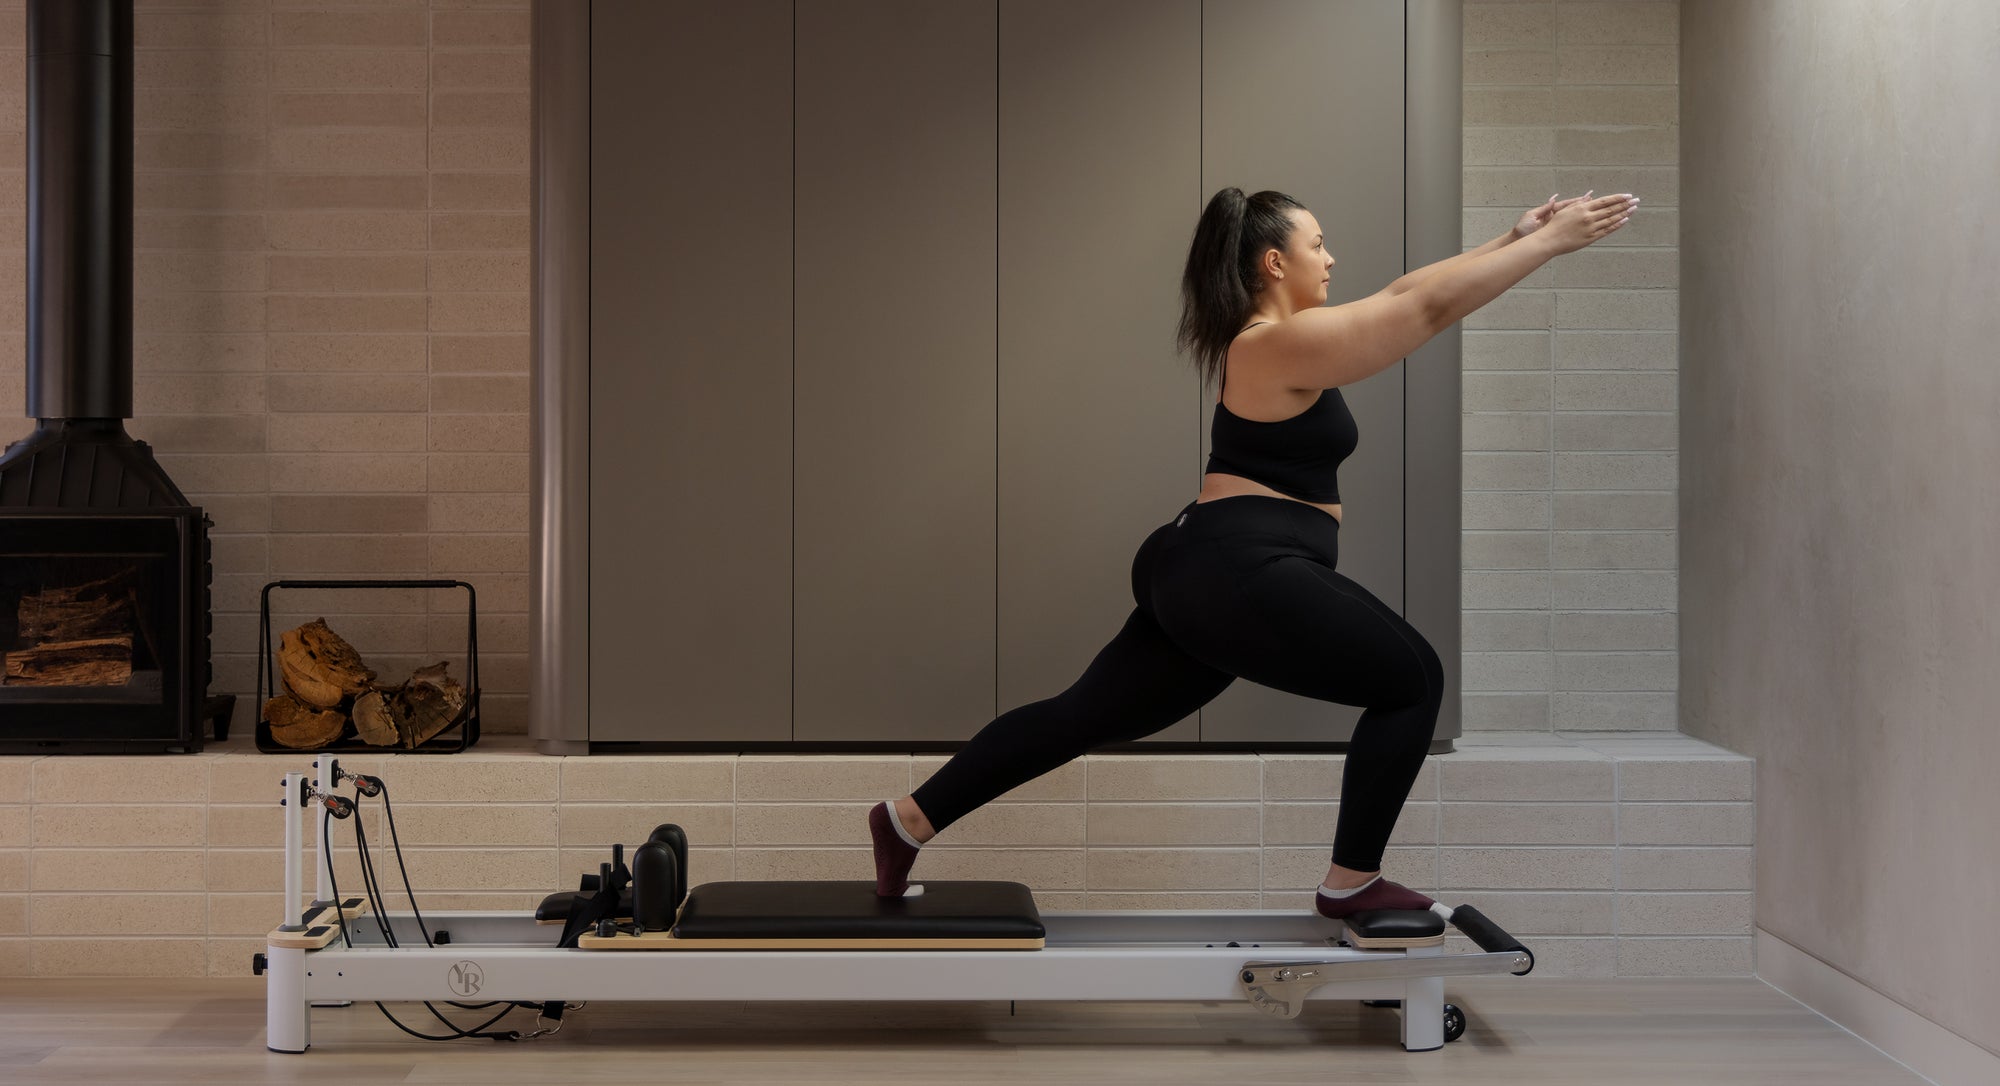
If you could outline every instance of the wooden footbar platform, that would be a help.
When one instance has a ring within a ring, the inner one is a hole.
[[[307,910],[301,921],[306,930],[294,932],[274,928],[267,936],[268,946],[313,950],[323,948],[339,937],[340,921],[332,904]],[[343,900],[340,904],[347,923],[352,925],[369,907],[364,899],[356,897]]]

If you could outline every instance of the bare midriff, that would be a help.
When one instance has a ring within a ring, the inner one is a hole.
[[[1305,504],[1324,511],[1339,521],[1343,515],[1341,503],[1315,503],[1280,493],[1260,483],[1237,475],[1218,473],[1206,473],[1203,477],[1203,487],[1195,503],[1204,503],[1222,498],[1247,495],[1264,495]]]

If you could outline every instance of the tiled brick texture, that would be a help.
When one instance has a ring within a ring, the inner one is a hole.
[[[1508,229],[1522,211],[1558,194],[1634,192],[1642,208],[1620,232],[1590,248],[1557,258],[1463,323],[1464,527],[1463,697],[1465,729],[1657,730],[1677,725],[1678,233],[1678,2],[1473,1],[1464,5],[1464,245],[1469,251]]]

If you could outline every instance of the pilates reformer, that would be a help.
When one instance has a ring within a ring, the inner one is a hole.
[[[364,835],[356,828],[366,895],[339,897],[331,868],[329,819],[353,816],[363,795],[388,797],[380,778],[347,773],[323,754],[315,783],[296,772],[285,775],[286,883],[284,919],[252,966],[267,979],[267,1048],[299,1054],[311,1045],[311,1008],[359,1001],[436,1001],[467,1010],[503,1009],[483,1026],[463,1030],[430,1006],[452,1035],[422,1035],[383,1011],[400,1029],[426,1039],[526,1040],[551,1034],[582,1000],[972,1001],[989,1000],[1247,1001],[1265,1014],[1294,1019],[1309,999],[1356,999],[1370,1006],[1401,1007],[1401,1042],[1407,1051],[1433,1051],[1464,1033],[1465,1015],[1444,999],[1444,977],[1530,972],[1534,954],[1472,907],[1362,913],[1343,922],[1296,910],[1040,912],[1026,886],[1010,881],[931,881],[901,898],[877,898],[872,881],[716,882],[686,888],[687,840],[679,826],[663,824],[624,862],[623,846],[576,890],[550,894],[534,912],[442,912],[389,916],[378,892]],[[300,908],[301,816],[318,810],[318,900]],[[540,1012],[531,1032],[485,1030],[517,1007]],[[1444,952],[1447,921],[1482,948],[1476,954]],[[354,800],[333,793],[342,779],[354,782]]]

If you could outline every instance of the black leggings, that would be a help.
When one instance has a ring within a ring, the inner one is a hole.
[[[1380,868],[1385,846],[1431,742],[1443,695],[1443,667],[1434,649],[1409,623],[1359,584],[1336,572],[1338,521],[1305,503],[1263,495],[1243,495],[1186,506],[1174,520],[1154,530],[1137,551],[1131,573],[1136,609],[1075,683],[1054,697],[1019,706],[992,720],[912,795],[934,830],[941,831],[970,811],[1096,747],[1141,739],[1180,721],[1214,698],[1239,676],[1272,689],[1363,708],[1345,762],[1332,861],[1342,867],[1371,872]]]

